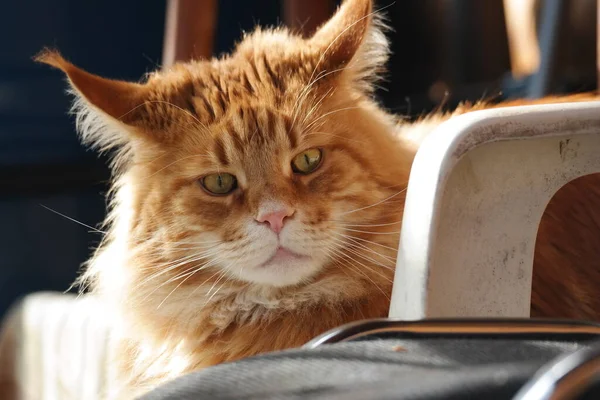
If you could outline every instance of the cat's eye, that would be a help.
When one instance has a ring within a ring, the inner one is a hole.
[[[205,190],[214,195],[225,195],[230,193],[237,188],[237,181],[235,176],[231,174],[225,173],[217,173],[213,174],[207,175],[200,180],[201,183]]]
[[[322,150],[317,148],[313,148],[304,151],[295,156],[292,161],[291,165],[292,169],[295,173],[304,174],[308,174],[314,171],[318,168],[321,163],[322,159]]]

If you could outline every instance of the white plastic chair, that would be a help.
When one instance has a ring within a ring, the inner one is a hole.
[[[442,125],[421,145],[414,162],[409,181],[391,306],[389,317],[407,320],[451,317],[529,317],[534,247],[539,222],[550,199],[563,185],[580,176],[600,172],[600,102],[577,103],[503,108],[475,112],[456,117]]]
[[[92,296],[75,297],[75,295],[56,292],[39,292],[27,296],[17,303],[5,319],[3,327],[6,331],[0,342],[0,399],[15,400],[95,400],[101,398],[113,398],[109,395],[115,388],[114,380],[110,373],[109,364],[116,350],[104,309]]]

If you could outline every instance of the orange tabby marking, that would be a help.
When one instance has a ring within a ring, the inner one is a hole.
[[[284,30],[258,30],[244,38],[232,54],[217,60],[184,63],[154,74],[141,84],[104,79],[80,70],[53,51],[42,52],[37,58],[66,72],[76,96],[77,124],[85,142],[102,151],[113,150],[115,178],[107,236],[90,262],[82,280],[115,314],[115,325],[122,340],[119,376],[128,391],[142,392],[166,380],[198,368],[274,350],[298,346],[318,334],[346,322],[387,315],[406,184],[416,147],[413,142],[453,114],[430,116],[414,124],[402,123],[379,107],[372,98],[373,86],[387,57],[387,43],[369,0],[346,0],[334,16],[308,40]],[[296,172],[290,163],[306,150],[321,150],[322,159],[314,171],[304,174]],[[549,315],[556,311],[535,285],[534,312]],[[285,212],[282,226],[273,230],[261,215]],[[598,318],[598,305],[591,304],[576,315]],[[210,194],[203,178],[213,175],[213,187],[226,193]],[[234,176],[236,182],[227,188],[215,174]],[[536,258],[536,277],[542,282],[546,272]],[[454,115],[488,106],[479,104],[460,108]]]

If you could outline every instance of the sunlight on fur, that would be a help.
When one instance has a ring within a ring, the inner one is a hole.
[[[79,281],[91,289],[112,313],[122,348],[115,365],[123,397],[139,394],[171,378],[200,368],[265,352],[302,345],[318,334],[348,321],[387,316],[408,174],[419,141],[450,115],[435,115],[410,125],[384,111],[373,99],[373,90],[388,56],[388,47],[380,14],[373,12],[371,0],[346,0],[333,18],[306,40],[283,29],[257,30],[245,36],[232,54],[215,60],[187,62],[152,74],[141,84],[105,79],[83,71],[52,50],[43,51],[36,59],[65,71],[75,98],[74,111],[82,141],[100,152],[112,152],[114,177],[109,217],[104,228],[108,232]],[[455,114],[486,106],[461,107]]]

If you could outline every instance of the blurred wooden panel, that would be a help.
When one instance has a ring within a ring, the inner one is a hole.
[[[163,57],[162,63],[163,67],[167,67],[178,61],[188,61],[192,59],[208,58],[212,57],[218,9],[216,0],[169,0],[167,4]]]
[[[600,0],[572,0],[566,2],[558,36],[558,53],[555,59],[556,65],[552,66],[556,71],[557,77],[564,82],[571,82],[575,85],[591,79],[595,80],[597,58],[596,53],[600,55],[600,51],[597,47],[597,13],[597,4]],[[538,69],[540,64],[540,53],[538,33],[542,8],[546,5],[544,0],[503,0],[505,9],[507,30],[510,52],[512,73],[516,77],[521,77],[535,73]]]
[[[312,33],[331,16],[334,10],[334,2],[331,0],[284,0],[283,5],[284,23],[293,30],[301,33],[306,36]]]
[[[535,0],[504,0],[505,13],[512,74],[516,77],[523,77],[534,73],[539,68],[540,56],[536,31]]]

